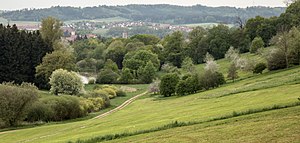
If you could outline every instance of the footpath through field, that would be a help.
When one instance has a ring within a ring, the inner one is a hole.
[[[97,119],[105,117],[115,112],[124,108],[134,101],[136,99],[146,94],[147,94],[147,90],[146,92],[140,94],[133,97],[129,99],[119,106],[114,109],[102,114],[95,117],[92,119]]]

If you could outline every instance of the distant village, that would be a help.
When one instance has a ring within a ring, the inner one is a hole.
[[[63,32],[63,38],[64,38],[69,41],[74,41],[78,38],[96,38],[99,36],[104,36],[102,35],[98,35],[90,33],[82,35],[77,33],[80,30],[91,30],[89,31],[100,29],[104,29],[108,30],[112,28],[118,28],[116,27],[122,28],[126,28],[130,29],[134,27],[147,27],[156,30],[167,29],[173,31],[177,31],[188,32],[192,31],[192,28],[187,26],[176,25],[166,24],[154,23],[139,21],[134,21],[114,22],[106,23],[102,22],[82,21],[80,22],[76,22],[65,24],[64,24],[62,28]],[[31,31],[35,31],[37,30],[42,26],[38,25],[18,25],[18,28],[22,30]],[[127,32],[120,33],[121,36],[122,34],[122,38],[128,38],[128,34]],[[112,37],[115,38],[121,38],[119,37]]]

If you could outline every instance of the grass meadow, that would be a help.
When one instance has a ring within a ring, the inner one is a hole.
[[[188,138],[197,140],[205,136],[209,142],[218,142],[225,138],[227,142],[236,141],[249,141],[248,139],[255,138],[260,135],[262,137],[267,136],[266,140],[261,141],[277,141],[281,136],[283,140],[288,140],[299,141],[299,137],[295,129],[299,129],[300,125],[294,123],[299,121],[299,108],[298,106],[263,112],[240,116],[212,122],[207,122],[212,119],[247,111],[254,111],[272,107],[284,106],[298,102],[300,85],[300,67],[295,67],[291,69],[265,73],[261,75],[250,76],[242,79],[234,83],[227,84],[219,88],[192,95],[181,97],[160,98],[155,96],[147,96],[139,99],[125,108],[104,118],[79,121],[62,124],[46,125],[33,128],[23,129],[12,132],[0,134],[1,141],[6,142],[49,142],[53,143],[58,142],[76,141],[79,139],[83,140],[112,134],[133,133],[138,131],[158,128],[176,121],[181,122],[199,122],[199,124],[177,128],[172,128],[167,130],[142,134],[119,140],[111,140],[119,142],[133,141],[139,142],[145,138],[149,138],[149,142],[159,142],[186,141]],[[278,126],[284,131],[277,131],[271,130]],[[250,134],[238,140],[239,134]],[[262,128],[266,128],[266,130],[258,130]],[[222,135],[228,132],[230,134],[226,135]],[[182,134],[182,139],[178,134]],[[160,139],[166,138],[165,141]],[[206,135],[212,134],[210,137]],[[258,137],[257,142],[260,142]],[[162,137],[156,136],[158,134]]]

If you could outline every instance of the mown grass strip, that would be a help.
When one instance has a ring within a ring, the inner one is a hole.
[[[273,105],[273,106],[256,109],[251,109],[244,111],[239,112],[235,111],[232,112],[232,114],[225,115],[223,116],[217,117],[204,121],[199,121],[181,122],[175,121],[171,123],[158,127],[150,129],[145,130],[141,130],[133,132],[126,132],[118,134],[112,134],[101,136],[95,137],[88,139],[82,140],[78,139],[76,142],[68,141],[68,143],[93,143],[106,141],[123,138],[127,137],[132,136],[143,134],[160,131],[169,129],[174,128],[188,126],[205,123],[221,120],[232,118],[240,116],[253,114],[263,112],[274,110],[282,109],[287,108],[298,106],[300,106],[300,102],[295,102],[293,103],[282,105]]]

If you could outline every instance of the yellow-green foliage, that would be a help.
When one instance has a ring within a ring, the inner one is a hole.
[[[118,89],[116,86],[112,85],[105,85],[101,86],[102,90],[104,88],[110,88],[114,90],[115,91],[119,90]]]
[[[110,88],[104,88],[100,90],[107,92],[109,96],[110,99],[114,98],[118,95],[116,95],[116,91],[114,89]]]
[[[93,95],[100,96],[105,96],[109,97],[109,93],[108,92],[101,89],[93,91],[97,94],[95,94]]]
[[[81,110],[86,111],[88,113],[94,112],[95,110],[94,109],[94,105],[92,101],[88,99],[84,98],[80,98],[80,106]]]
[[[116,97],[117,95],[118,90],[119,90],[116,86],[110,85],[101,85],[103,86],[95,87],[95,92],[100,94],[107,95],[109,95],[107,96],[111,99]]]
[[[95,112],[100,110],[104,108],[105,104],[104,100],[102,98],[98,97],[99,98],[88,98],[88,99],[93,105],[92,111]]]

